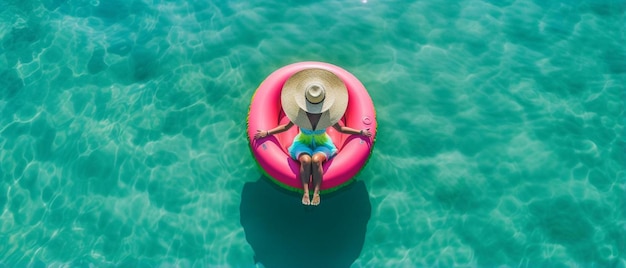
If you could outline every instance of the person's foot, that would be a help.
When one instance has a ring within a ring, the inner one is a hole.
[[[312,205],[316,206],[320,204],[320,195],[317,193],[316,192],[313,196],[313,198],[311,202],[311,206]]]
[[[309,198],[309,193],[304,193],[303,197],[302,198],[302,204],[305,205],[310,205],[311,203],[310,199]]]

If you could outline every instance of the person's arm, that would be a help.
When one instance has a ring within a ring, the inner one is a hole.
[[[368,127],[368,129],[359,130],[345,126],[342,126],[337,123],[332,126],[339,132],[345,134],[355,134],[362,135],[368,137],[370,137],[372,134]]]
[[[270,135],[277,134],[285,131],[289,129],[294,125],[292,122],[288,122],[288,123],[281,125],[269,130],[257,130],[257,132],[254,137],[257,139],[266,137]]]

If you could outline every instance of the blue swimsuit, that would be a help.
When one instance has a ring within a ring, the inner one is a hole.
[[[288,149],[290,154],[293,159],[298,160],[301,154],[305,153],[312,156],[316,153],[321,153],[325,154],[327,160],[334,156],[337,152],[337,148],[333,143],[329,135],[327,134],[325,129],[315,130],[311,130],[300,128],[300,132],[294,139],[293,143]]]

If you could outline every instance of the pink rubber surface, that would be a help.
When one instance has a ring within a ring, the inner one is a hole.
[[[362,84],[354,75],[339,67],[331,64],[320,62],[301,62],[285,66],[272,73],[263,81],[254,94],[250,107],[247,133],[252,153],[263,170],[276,181],[291,189],[302,189],[299,177],[299,163],[289,157],[287,150],[298,131],[297,125],[285,132],[257,140],[253,139],[257,130],[268,130],[288,121],[281,108],[280,97],[283,84],[293,74],[304,69],[313,68],[320,68],[333,72],[344,81],[348,90],[349,99],[346,113],[340,123],[356,129],[362,129],[369,128],[372,133],[372,137],[366,137],[355,135],[347,135],[339,133],[331,127],[326,130],[339,150],[338,154],[324,164],[324,172],[321,190],[325,191],[338,187],[351,180],[361,169],[366,163],[371,152],[376,133],[376,123],[374,106],[368,92]]]

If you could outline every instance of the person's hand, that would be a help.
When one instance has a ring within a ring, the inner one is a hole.
[[[368,129],[364,129],[360,131],[360,134],[367,137],[371,137],[372,135],[371,131],[369,129],[368,127]]]
[[[257,130],[257,132],[254,136],[255,139],[263,138],[268,136],[269,135],[269,131],[259,130]]]

